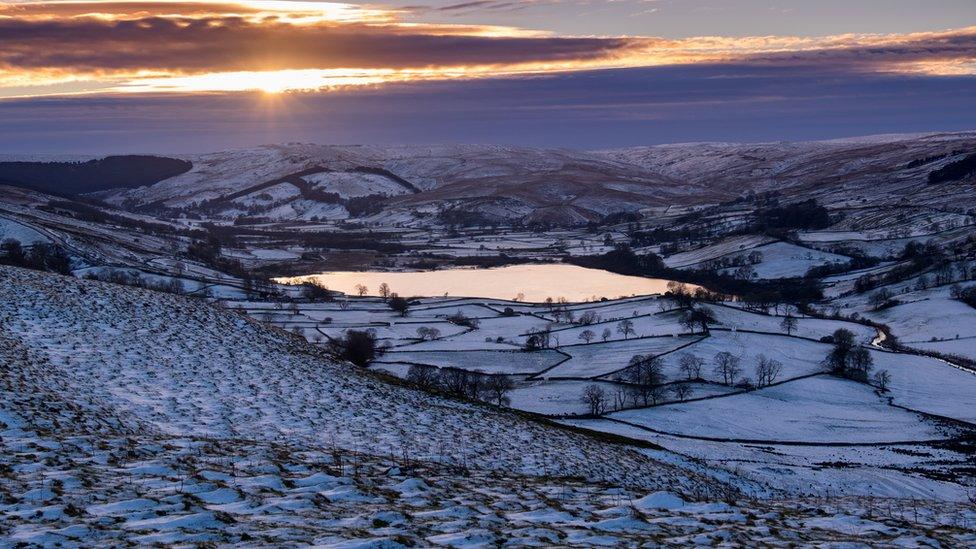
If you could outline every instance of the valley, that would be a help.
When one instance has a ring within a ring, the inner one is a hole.
[[[488,146],[331,146],[288,144],[208,154],[101,161],[37,156],[0,158],[0,349],[5,365],[0,393],[1,534],[28,543],[120,542],[358,546],[491,546],[518,537],[539,545],[800,544],[969,545],[976,539],[976,174],[965,169],[976,150],[976,135],[965,132],[766,144],[694,143],[599,152]],[[104,187],[113,164],[137,171],[131,186]],[[61,176],[83,187],[51,193]]]

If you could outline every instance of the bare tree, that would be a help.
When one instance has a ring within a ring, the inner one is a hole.
[[[869,379],[871,369],[873,368],[873,358],[867,349],[859,346],[855,348],[850,352],[849,356],[848,377],[863,382],[867,383]]]
[[[627,392],[626,387],[620,385],[616,385],[613,394],[613,410],[619,410],[623,409],[626,405],[627,396]]]
[[[344,332],[343,337],[330,340],[330,346],[334,354],[345,360],[364,367],[384,352],[383,348],[377,345],[376,330],[368,329],[364,331],[350,330]]]
[[[379,293],[383,300],[385,301],[390,298],[392,293],[390,288],[388,284],[384,282],[380,284],[379,289]]]
[[[590,325],[600,321],[600,315],[593,311],[586,311],[580,315],[576,322],[580,325]]]
[[[648,393],[652,404],[656,405],[658,403],[664,400],[666,396],[669,391],[664,385],[658,384],[651,386]]]
[[[780,324],[780,326],[788,335],[792,335],[793,331],[795,331],[797,327],[798,323],[797,318],[788,313],[783,319]]]
[[[578,338],[582,340],[586,343],[590,343],[597,335],[591,330],[588,329],[583,331],[579,334]]]
[[[757,361],[755,369],[756,382],[758,387],[764,387],[773,383],[780,373],[782,369],[782,364],[777,360],[768,358],[763,354],[757,355]]]
[[[627,367],[623,372],[623,377],[629,384],[629,392],[635,406],[641,404],[646,406],[657,401],[661,396],[659,388],[665,381],[665,377],[662,372],[663,368],[663,362],[659,357],[636,355],[631,358]]]
[[[724,384],[729,386],[733,385],[737,377],[741,374],[740,359],[725,350],[716,354],[713,360],[715,365],[714,372],[718,375],[722,377]]]
[[[402,317],[406,317],[408,313],[410,304],[408,300],[394,293],[392,293],[387,296],[387,301],[391,309],[396,312]]]
[[[623,335],[627,339],[631,335],[635,333],[632,320],[625,319],[617,323],[616,328],[617,332]]]
[[[453,367],[445,367],[440,373],[441,384],[444,390],[457,397],[463,398],[467,396],[469,379],[470,375],[468,371]]]
[[[601,336],[602,341],[605,342],[609,340],[612,336],[612,332],[609,328],[605,328],[602,333]]]
[[[679,357],[679,370],[686,376],[688,380],[702,379],[702,369],[704,364],[704,360],[697,356],[688,352],[684,352]]]
[[[717,322],[714,316],[710,310],[700,307],[693,307],[687,311],[682,317],[681,322],[682,326],[687,329],[690,333],[694,333],[696,328],[700,329],[701,333],[707,334],[709,324]]]
[[[437,387],[438,383],[438,368],[430,365],[415,364],[410,366],[406,378],[409,382],[422,389],[428,390]]]
[[[680,401],[684,401],[688,399],[691,395],[693,391],[692,387],[682,383],[672,386],[671,391],[674,396]]]
[[[516,386],[509,376],[501,375],[487,376],[484,389],[489,401],[490,402],[499,406],[508,406],[511,402],[508,393]]]
[[[582,400],[587,406],[590,415],[599,416],[606,412],[607,399],[605,391],[598,385],[592,384],[586,386],[583,391]]]
[[[490,376],[480,371],[470,372],[467,379],[466,394],[467,398],[474,400],[487,400],[487,386]]]
[[[368,292],[368,287],[362,284],[357,284],[355,287],[357,294],[361,297],[365,296]]]
[[[875,384],[881,392],[887,392],[889,383],[891,379],[890,375],[887,370],[881,370],[876,372],[873,378]]]
[[[869,296],[868,301],[874,311],[878,311],[885,307],[885,305],[892,299],[892,292],[887,288],[881,288]]]
[[[434,340],[438,338],[441,334],[439,329],[423,326],[418,328],[417,328],[416,332],[418,337],[422,340]]]
[[[824,365],[834,374],[850,378],[849,371],[852,352],[856,343],[855,335],[849,330],[841,328],[835,331],[831,337],[834,347],[830,352],[824,361]]]

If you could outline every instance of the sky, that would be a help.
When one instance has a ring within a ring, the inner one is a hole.
[[[976,129],[976,0],[821,0],[817,2],[746,0],[400,0],[336,3],[294,1],[74,0],[0,2],[0,153],[202,152],[277,142],[361,143],[488,143],[593,149],[673,142],[809,140],[883,133],[906,133]]]

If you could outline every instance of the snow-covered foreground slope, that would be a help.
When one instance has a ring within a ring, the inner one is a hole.
[[[328,547],[491,546],[517,539],[522,544],[553,546],[726,543],[740,545],[843,543],[965,545],[975,541],[976,512],[964,506],[838,499],[829,502],[739,500],[725,485],[667,463],[688,463],[666,452],[644,452],[550,427],[505,412],[435,397],[392,385],[332,361],[291,336],[201,302],[163,294],[9,268],[0,269],[0,545],[231,544],[246,546],[316,545]]]
[[[139,432],[219,438],[241,438],[338,447],[385,455],[392,454],[462,466],[530,474],[556,473],[603,481],[679,489],[698,482],[674,468],[654,462],[629,449],[549,427],[517,416],[390,385],[350,365],[333,362],[302,340],[271,330],[250,319],[192,299],[8,268],[0,269],[0,302],[4,344],[22,349],[28,354],[10,367],[7,375],[28,376],[52,398],[78,410],[97,409],[120,420],[127,429]]]

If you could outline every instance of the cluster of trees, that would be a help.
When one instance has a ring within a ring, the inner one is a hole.
[[[143,155],[120,155],[79,162],[0,162],[0,178],[7,183],[43,191],[50,194],[61,195],[80,194],[116,188],[132,188],[151,185],[168,178],[184,173],[192,168],[192,163],[173,158]]]
[[[695,333],[697,327],[703,335],[709,332],[708,324],[717,322],[711,310],[701,307],[690,307],[681,318],[681,325],[691,333]]]
[[[107,269],[109,270],[98,272],[96,271],[85,274],[84,278],[90,280],[95,280],[130,286],[140,287],[157,291],[175,294],[183,294],[185,289],[181,281],[174,278],[156,281],[143,278],[139,273],[115,269]],[[206,287],[198,295],[205,297],[209,297],[210,293]]]
[[[753,250],[747,254],[730,256],[725,256],[705,262],[704,265],[709,269],[722,269],[734,267],[740,267],[760,264],[763,260],[763,253],[757,250]]]
[[[343,205],[349,213],[351,217],[355,218],[364,217],[378,213],[382,211],[389,199],[388,196],[381,194],[373,194],[367,196],[350,198],[343,201]]]
[[[832,247],[829,251],[834,254],[846,256],[852,258],[846,262],[833,262],[810,267],[803,278],[822,278],[833,275],[856,270],[864,269],[875,266],[880,263],[881,259],[867,255],[861,250],[852,246],[839,245]]]
[[[438,328],[434,328],[423,326],[417,328],[416,332],[418,337],[421,341],[434,340],[440,337],[441,333]]]
[[[881,370],[870,376],[874,366],[873,356],[867,349],[856,344],[856,339],[853,333],[845,329],[838,329],[830,336],[823,338],[827,341],[833,343],[834,347],[828,354],[824,361],[824,366],[833,374],[864,383],[873,382],[881,391],[886,391],[891,378],[887,370]]]
[[[897,305],[899,302],[895,300],[892,292],[889,288],[885,287],[876,291],[869,296],[868,302],[874,311],[877,311]]]
[[[951,265],[948,261],[942,248],[933,241],[925,242],[911,241],[906,244],[901,253],[896,257],[904,262],[884,272],[885,273],[864,275],[855,280],[854,289],[859,293],[866,292],[878,287],[893,284],[913,277],[921,273],[932,270],[936,278],[936,285],[947,284],[953,280],[953,270]],[[924,274],[919,277],[920,283],[927,287],[930,283],[928,277]],[[968,273],[962,273],[963,278]]]
[[[626,369],[617,376],[627,383],[626,390],[629,397],[634,406],[656,404],[665,397],[666,393],[664,386],[667,377],[663,374],[663,361],[659,357],[647,356],[638,354],[631,358]]]
[[[480,325],[480,321],[476,318],[469,317],[459,310],[454,314],[446,316],[445,319],[449,322],[456,325],[473,329],[477,329]]]
[[[568,306],[568,301],[565,297],[560,297],[555,300],[551,297],[547,297],[545,301],[549,313],[557,323],[562,322],[571,323],[575,323],[575,315],[574,311],[570,310]]]
[[[50,200],[47,205],[38,206],[41,210],[71,217],[79,220],[102,224],[110,224],[140,231],[144,233],[165,236],[185,236],[191,238],[201,238],[206,236],[206,232],[198,229],[185,229],[169,223],[148,221],[136,218],[132,216],[114,212],[115,207],[99,200],[88,197],[74,197],[72,201],[64,200]]]
[[[963,287],[955,284],[950,290],[950,296],[954,299],[956,299],[965,303],[972,307],[976,308],[976,286]]]
[[[652,253],[637,255],[627,245],[619,245],[612,251],[601,255],[564,258],[564,261],[585,267],[602,269],[620,274],[679,280],[709,288],[718,294],[735,295],[745,300],[756,299],[770,303],[797,302],[807,302],[822,299],[822,293],[817,280],[800,278],[794,279],[760,280],[742,279],[716,271],[704,270],[689,270],[673,269],[665,266],[660,257]]]
[[[720,351],[713,359],[713,372],[726,386],[735,386],[747,388],[753,387],[753,381],[747,377],[742,377],[743,369],[741,358],[726,351]],[[782,371],[782,363],[763,354],[759,354],[756,358],[754,367],[755,381],[755,387],[761,388],[773,384],[778,378]],[[685,359],[700,373],[700,363],[696,356],[692,359]]]
[[[960,160],[949,163],[942,167],[929,173],[928,180],[929,184],[934,184],[960,180],[969,177],[976,176],[976,152],[966,156]]]
[[[586,329],[579,333],[577,337],[585,343],[589,343],[593,341],[597,338],[596,332],[590,329]],[[632,322],[628,320],[618,322],[618,330],[630,332],[632,328]],[[603,342],[608,341],[612,336],[612,331],[608,328],[604,328],[600,336]],[[629,324],[630,328],[627,327]]]
[[[505,375],[492,375],[477,371],[472,371],[451,367],[440,368],[430,365],[414,364],[409,368],[406,379],[415,386],[423,390],[434,392],[443,392],[458,398],[487,402],[500,406],[506,406],[510,404],[508,393],[516,386],[511,378]]]
[[[327,287],[316,281],[306,281],[301,284],[301,290],[302,296],[310,302],[330,302],[334,301],[334,295]]]
[[[386,282],[379,284],[378,292],[383,301],[390,307],[390,309],[397,313],[402,317],[406,317],[409,313],[410,303],[408,299],[398,295],[395,291],[394,293]],[[359,297],[365,297],[368,293],[368,287],[362,284],[355,284],[355,290]]]
[[[332,339],[329,343],[330,350],[336,357],[350,362],[358,366],[365,367],[384,353],[389,344],[382,346],[378,344],[377,336],[375,330],[369,329],[365,330],[347,330],[341,338]]]
[[[500,220],[496,218],[490,217],[479,211],[456,208],[451,208],[438,211],[437,218],[440,223],[454,228],[461,227],[474,227],[478,226],[483,227],[497,226]]]
[[[13,239],[6,239],[0,245],[0,264],[4,264],[38,270],[55,272],[63,274],[71,274],[71,258],[64,249],[57,245],[44,242],[38,242],[25,249],[19,240]]]
[[[829,213],[826,208],[822,206],[814,199],[786,205],[760,209],[756,211],[756,220],[760,229],[820,229],[828,227],[830,223]]]
[[[627,367],[619,372],[614,379],[621,386],[612,394],[599,385],[592,384],[585,387],[581,397],[591,415],[601,415],[610,410],[618,410],[628,406],[647,406],[657,404],[670,395],[681,402],[691,397],[693,390],[691,386],[681,381],[669,385],[663,371],[663,360],[659,357],[635,355],[629,362]],[[755,363],[755,386],[749,378],[742,378],[743,368],[741,358],[727,351],[721,351],[712,358],[713,372],[725,385],[743,388],[766,387],[776,382],[782,371],[782,363],[763,354],[757,355]],[[703,370],[707,361],[694,354],[685,351],[678,356],[678,367],[686,382],[703,381]]]
[[[528,336],[523,347],[525,351],[536,351],[542,349],[549,348],[552,344],[553,339],[551,326],[547,325],[541,330]]]

